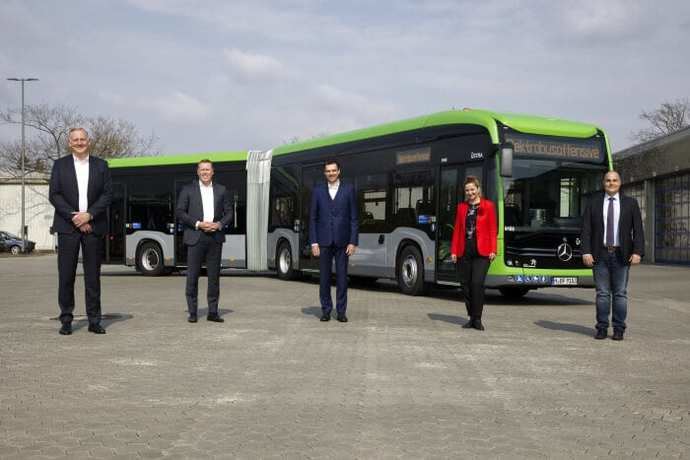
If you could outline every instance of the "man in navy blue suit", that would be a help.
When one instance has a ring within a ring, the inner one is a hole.
[[[340,182],[340,164],[335,160],[327,160],[324,165],[324,172],[326,183],[315,186],[312,197],[310,216],[309,236],[313,255],[320,258],[320,300],[322,311],[321,321],[330,321],[333,306],[330,289],[330,281],[332,262],[335,258],[336,278],[336,301],[337,321],[347,322],[347,278],[348,258],[355,253],[358,242],[358,211],[354,186]]]

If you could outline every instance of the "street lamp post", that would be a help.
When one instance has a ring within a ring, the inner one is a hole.
[[[21,140],[22,144],[21,157],[21,222],[22,248],[22,253],[26,253],[26,241],[27,235],[25,223],[25,158],[26,154],[25,139],[25,115],[24,90],[25,82],[39,81],[37,78],[7,78],[7,80],[12,81],[21,82]]]

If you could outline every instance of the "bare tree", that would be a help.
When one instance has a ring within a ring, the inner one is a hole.
[[[690,125],[690,100],[686,98],[684,99],[679,99],[674,102],[663,102],[659,108],[648,112],[644,111],[639,115],[640,119],[647,121],[651,126],[632,133],[631,138],[642,142],[648,141],[664,135],[672,133]]]
[[[158,154],[155,150],[156,139],[154,135],[148,137],[142,136],[130,121],[105,117],[86,117],[78,113],[75,108],[67,106],[32,105],[25,108],[25,122],[27,129],[25,168],[27,173],[48,173],[52,167],[52,163],[67,152],[67,135],[70,127],[81,126],[88,129],[92,144],[92,151],[97,155],[104,158],[110,158]],[[0,170],[6,175],[13,177],[19,176],[21,169],[21,143],[17,141],[0,142]],[[0,123],[21,125],[21,112],[17,110],[0,110]]]

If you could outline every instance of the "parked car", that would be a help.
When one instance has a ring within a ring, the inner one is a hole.
[[[19,255],[22,251],[22,242],[23,240],[19,237],[8,232],[0,231],[0,252],[9,252],[15,255]],[[34,250],[36,243],[32,241],[26,240],[25,250],[28,254]]]

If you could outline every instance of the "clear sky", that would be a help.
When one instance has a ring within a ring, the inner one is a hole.
[[[8,77],[39,77],[41,81],[27,85],[27,104],[70,104],[86,115],[104,115],[133,121],[144,135],[153,133],[159,138],[158,149],[165,154],[242,149],[268,149],[295,137],[304,139],[453,108],[471,107],[546,115],[596,123],[608,130],[614,151],[631,145],[630,132],[645,126],[639,118],[640,110],[656,108],[662,102],[690,96],[690,2],[686,0],[478,1],[424,0],[357,1],[277,0],[273,1],[109,0],[0,0],[0,109],[19,106],[19,85],[4,80]],[[0,139],[18,138],[18,129],[2,128]]]

